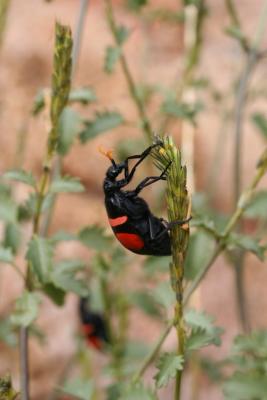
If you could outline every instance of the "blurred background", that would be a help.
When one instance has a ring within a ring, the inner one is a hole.
[[[74,104],[72,109],[70,134],[75,140],[65,152],[61,164],[62,174],[79,177],[85,188],[83,193],[62,193],[57,198],[48,228],[49,236],[61,230],[70,233],[81,231],[84,227],[96,224],[104,229],[104,234],[110,235],[103,199],[102,182],[109,163],[98,151],[98,146],[113,150],[115,159],[142,152],[149,143],[151,133],[169,133],[182,150],[184,162],[188,165],[189,190],[202,213],[213,213],[222,222],[234,210],[238,196],[254,176],[256,163],[266,143],[267,131],[266,98],[266,61],[264,56],[249,67],[247,61],[246,39],[253,43],[264,1],[235,0],[235,6],[238,13],[239,26],[227,7],[227,1],[186,2],[186,12],[182,0],[126,1],[111,1],[116,24],[126,27],[125,40],[121,47],[130,77],[121,62],[108,21],[107,6],[110,2],[90,0],[83,12],[84,19],[73,72],[72,88],[90,88],[86,104]],[[37,93],[51,85],[55,21],[69,25],[76,36],[82,0],[56,0],[52,1],[32,0],[19,1],[11,0],[2,26],[0,58],[0,168],[1,174],[15,167],[31,171],[36,177],[40,176],[47,137],[47,110],[38,113]],[[30,363],[32,399],[50,399],[53,387],[62,383],[62,377],[73,376],[85,364],[92,363],[94,379],[101,388],[110,381],[102,372],[107,362],[107,354],[84,348],[79,335],[78,294],[68,293],[64,306],[59,307],[47,298],[43,298],[37,323],[39,331],[30,339]],[[214,316],[217,324],[225,329],[220,347],[209,347],[203,351],[203,356],[218,360],[226,356],[234,336],[242,330],[236,298],[236,277],[231,259],[220,256],[193,297],[191,305]],[[249,252],[243,256],[243,275],[250,329],[262,329],[266,326],[267,304],[265,284],[267,277],[266,265]],[[221,387],[196,367],[185,374],[183,385],[183,399],[219,400],[224,398]],[[129,312],[128,333],[130,339],[152,344],[157,339],[162,329],[162,322],[133,306]],[[18,349],[16,345],[16,334],[4,325],[0,330],[1,374],[10,370],[15,388],[19,389]],[[10,267],[3,264],[0,271],[0,315],[3,319],[13,310],[15,299],[21,294],[22,282]],[[91,262],[96,252],[92,245],[86,247],[77,241],[62,241],[57,247],[57,258],[80,258],[86,263],[88,281],[92,278]],[[127,255],[127,271],[113,287],[145,288],[140,263],[146,263],[145,257]],[[156,215],[166,215],[163,193],[164,183],[143,193]],[[21,270],[25,269],[24,254],[32,229],[31,222],[23,224],[19,251],[15,260]],[[266,203],[262,203],[261,214],[253,213],[243,223],[243,231],[249,234],[257,229],[257,217],[266,222]],[[23,183],[16,183],[11,187],[16,202],[24,203],[29,195],[29,189]],[[241,119],[242,131],[240,149],[239,190],[234,175],[236,168],[236,133]],[[103,128],[90,129],[81,136],[98,116],[101,122],[106,113],[114,113]],[[162,278],[146,275],[145,290],[152,291]],[[205,261],[200,241],[195,252],[195,268]],[[162,348],[169,351],[175,348],[176,338],[172,331]],[[172,385],[159,391],[159,398],[172,398]],[[139,173],[136,182],[152,170],[152,163],[147,163]],[[152,366],[145,375],[147,383],[151,383],[156,369]],[[245,82],[245,99],[240,106],[240,82]],[[266,33],[261,34],[259,49],[267,48]],[[129,79],[136,85],[134,98]],[[259,187],[266,188],[266,178]]]

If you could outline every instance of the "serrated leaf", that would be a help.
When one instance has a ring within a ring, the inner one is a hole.
[[[94,119],[88,121],[84,121],[85,128],[80,134],[80,139],[82,143],[84,143],[102,133],[113,129],[120,125],[124,122],[122,115],[116,112],[103,112],[101,113],[97,113]]]
[[[250,203],[246,209],[245,212],[245,216],[249,218],[261,218],[266,219],[267,217],[266,213],[267,205],[267,190],[259,190],[253,197]]]
[[[254,113],[252,116],[252,120],[255,125],[258,129],[264,138],[265,139],[267,139],[267,119],[264,114],[260,113]]]
[[[13,256],[12,249],[10,248],[0,247],[0,262],[8,263],[12,263],[13,261]]]
[[[78,102],[85,105],[90,103],[96,101],[97,99],[94,89],[89,87],[83,87],[81,88],[76,88],[71,90],[69,97],[69,103],[76,102]]]
[[[60,177],[53,180],[50,187],[50,192],[54,193],[63,192],[71,192],[75,193],[82,192],[86,189],[84,187],[78,178],[73,177],[69,176],[62,176],[64,177]]]
[[[62,387],[58,388],[61,389],[59,390],[74,397],[81,400],[89,400],[93,399],[94,391],[94,384],[92,380],[91,380],[74,379],[65,383]]]
[[[15,202],[7,195],[3,194],[4,195],[0,195],[0,220],[2,220],[8,223],[16,223],[17,217],[17,206]]]
[[[267,400],[267,381],[266,376],[260,376],[256,373],[246,374],[236,373],[223,385],[223,389],[227,399],[232,400],[254,400],[252,399]]]
[[[19,206],[18,215],[19,220],[26,220],[30,218],[35,214],[37,205],[37,197],[36,193],[30,193],[29,197],[28,198],[24,203]],[[51,192],[50,194],[46,195],[43,202],[42,206],[41,213],[45,212],[50,207],[53,199]]]
[[[14,330],[14,326],[11,323],[9,318],[5,318],[0,320],[0,341],[5,343],[9,346],[13,347],[17,345],[17,335]]]
[[[44,95],[44,91],[42,90],[40,90],[36,95],[34,99],[34,102],[32,110],[32,114],[35,116],[39,114],[44,108],[45,104]]]
[[[187,339],[186,342],[186,350],[187,352],[200,349],[200,348],[205,347],[211,344],[213,344],[217,346],[220,346],[221,342],[221,338],[220,337],[224,331],[223,329],[218,327],[214,327],[212,331],[207,331],[203,329],[200,328],[196,328],[192,329],[191,333]]]
[[[76,279],[75,276],[76,272],[80,271],[80,270],[84,269],[84,262],[80,260],[63,260],[63,261],[56,263],[51,274],[51,281],[57,288],[61,289],[66,292],[70,291],[75,293],[80,296],[88,296],[88,288],[85,281],[81,279]]]
[[[110,237],[105,235],[104,229],[98,226],[94,225],[92,226],[88,226],[81,230],[78,234],[78,238],[84,245],[97,251],[101,251],[105,250],[111,246],[113,239]]]
[[[59,139],[58,146],[57,150],[59,154],[64,155],[68,153],[75,138],[77,137],[82,120],[80,116],[76,111],[69,107],[65,107],[60,116],[58,129],[59,131]]]
[[[125,390],[119,398],[119,400],[156,400],[158,399],[155,393],[153,393],[151,389],[146,387],[143,384],[139,383],[135,385],[132,385]]]
[[[53,247],[49,240],[38,236],[34,236],[29,243],[27,252],[26,257],[33,269],[33,270],[41,283],[45,283],[49,282],[50,276],[52,269]]]
[[[174,378],[178,370],[183,370],[183,366],[184,360],[182,356],[180,354],[179,356],[172,353],[164,353],[160,358],[156,366],[157,367],[159,371],[157,373],[154,378],[156,381],[156,386],[159,388],[168,384],[169,380]]]
[[[148,315],[154,317],[160,317],[161,313],[159,308],[154,299],[148,292],[144,291],[138,291],[130,293],[127,296],[130,302],[130,303],[138,307]]]
[[[20,228],[17,224],[13,223],[7,223],[5,227],[5,230],[3,243],[4,247],[9,248],[11,249],[14,254],[16,254],[20,244],[21,236]]]
[[[27,171],[20,169],[16,169],[18,170],[11,170],[4,173],[3,177],[6,179],[17,181],[24,183],[34,188],[36,187],[36,181],[31,172],[27,172]]]
[[[164,281],[166,282],[161,282],[153,291],[153,296],[156,302],[158,303],[164,307],[165,307],[167,311],[175,302],[175,295],[171,287],[171,285],[169,281]]]
[[[52,282],[51,284],[50,282],[42,286],[43,293],[44,292],[56,305],[61,306],[64,304],[66,292],[58,287],[56,287]]]
[[[105,72],[109,73],[109,74],[113,72],[116,64],[120,57],[121,53],[121,49],[119,47],[115,47],[109,46],[106,49],[105,60],[104,64],[104,68]]]
[[[116,38],[119,45],[121,45],[126,41],[129,36],[129,29],[123,25],[121,25],[117,27],[116,32]]]
[[[184,317],[186,324],[193,328],[200,328],[210,332],[212,331],[214,327],[213,323],[215,319],[211,316],[203,312],[197,311],[193,309],[191,309],[186,311]]]
[[[136,11],[140,11],[140,9],[144,6],[148,4],[148,0],[127,0],[127,5],[130,10]]]
[[[197,113],[203,109],[203,107],[201,103],[189,104],[184,103],[180,103],[173,99],[169,99],[164,102],[163,103],[161,107],[161,111],[166,114],[176,118],[186,119],[194,123]]]
[[[16,300],[15,309],[11,316],[10,320],[13,324],[26,327],[30,325],[36,318],[38,314],[38,311],[40,300],[37,294],[29,291],[25,290],[23,294]]]
[[[77,240],[77,236],[74,234],[69,232],[63,231],[65,230],[60,230],[50,237],[50,241],[51,241],[56,244],[57,243],[63,241],[72,241]]]
[[[249,251],[256,255],[261,261],[264,261],[265,257],[264,258],[265,250],[266,250],[264,246],[262,246],[259,244],[257,239],[247,236],[235,233],[233,233],[228,236],[227,241],[227,246],[232,247],[232,246],[236,246],[244,250]]]

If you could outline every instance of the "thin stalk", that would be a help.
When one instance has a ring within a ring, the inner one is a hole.
[[[150,142],[153,136],[153,130],[145,109],[145,107],[142,101],[137,92],[137,89],[126,58],[124,54],[121,49],[120,57],[120,61],[123,72],[128,86],[129,92],[132,98],[132,99],[136,106],[140,119],[142,123],[142,128],[147,140]],[[106,10],[106,16],[109,26],[111,32],[113,36],[114,41],[119,48],[121,45],[118,36],[118,27],[115,20],[113,8],[111,0],[105,0]]]
[[[8,9],[10,2],[10,0],[1,0],[0,5],[0,46],[2,45],[3,37],[5,29],[7,17]]]
[[[73,81],[75,74],[78,62],[81,44],[84,31],[85,19],[89,3],[89,0],[80,0],[80,5],[73,41],[72,53],[72,57],[71,76]],[[50,206],[46,212],[43,217],[43,222],[40,231],[41,236],[46,237],[49,229],[55,207],[57,197],[56,193],[52,195]],[[57,155],[52,168],[51,178],[53,179],[61,174],[62,164],[62,159],[60,155]]]
[[[52,94],[50,111],[51,129],[49,133],[45,157],[44,158],[43,170],[38,187],[37,194],[37,204],[33,224],[33,235],[38,234],[43,202],[48,190],[51,167],[52,161],[55,154],[58,140],[58,126],[59,118],[63,109],[67,103],[70,89],[71,63],[71,57],[72,43],[71,32],[68,27],[56,23],[55,47],[53,72],[52,81]],[[21,385],[21,392],[22,400],[29,400],[29,373],[28,350],[28,327],[20,327],[20,361],[21,371],[20,375]],[[34,289],[32,271],[28,264],[26,274],[26,281],[25,285],[27,289],[31,291]]]
[[[89,0],[80,0],[80,6],[78,18],[76,27],[74,35],[73,43],[72,60],[73,60],[72,67],[72,79],[73,79],[76,67],[77,67],[79,56],[82,39],[82,37],[84,30],[85,19],[89,3]]]
[[[167,183],[166,198],[167,202],[168,218],[170,222],[185,220],[188,215],[189,203],[189,199],[186,186],[186,167],[181,165],[181,155],[175,146],[171,137],[166,136],[163,140],[163,144],[158,152],[155,151],[153,155],[156,160],[156,164],[161,170],[165,170],[168,166],[167,177]],[[186,337],[183,313],[183,289],[184,263],[186,251],[188,246],[189,234],[189,229],[188,225],[184,227],[176,224],[171,230],[170,234],[172,253],[172,260],[170,266],[170,276],[172,287],[176,296],[176,301],[174,313],[174,325],[176,329],[177,337],[177,354],[183,358],[185,353],[185,341]],[[176,381],[174,399],[179,400],[181,397],[182,370],[177,370],[176,377]]]
[[[199,285],[208,271],[221,253],[225,249],[224,241],[225,237],[229,235],[242,216],[244,212],[251,200],[255,190],[263,176],[267,171],[267,147],[261,156],[257,167],[257,171],[249,186],[244,190],[240,197],[235,211],[229,221],[224,231],[221,239],[218,239],[218,242],[213,254],[208,263],[200,272],[196,277],[189,288],[185,292],[183,302],[186,305],[194,291]],[[171,320],[162,332],[158,340],[140,367],[137,373],[134,375],[133,379],[136,383],[141,378],[150,364],[157,355],[174,324],[174,320]]]
[[[251,47],[249,51],[246,63],[238,85],[234,122],[235,127],[234,138],[234,172],[233,176],[234,194],[234,203],[235,205],[240,196],[242,184],[241,181],[242,161],[243,141],[243,132],[245,105],[246,107],[248,87],[250,79],[259,59],[258,56],[259,47],[261,43],[265,30],[267,19],[267,3],[266,1],[260,16],[256,33]],[[244,331],[247,332],[250,330],[250,323],[247,308],[247,304],[245,292],[243,275],[244,261],[244,251],[240,251],[237,255],[235,266],[235,275],[236,297],[240,320]],[[242,222],[240,220],[239,229],[241,229]]]

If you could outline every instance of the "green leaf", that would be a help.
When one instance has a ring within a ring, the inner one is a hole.
[[[53,180],[50,187],[50,191],[53,193],[64,192],[74,192],[72,193],[79,192],[83,192],[85,189],[78,178],[73,177],[69,176],[62,176],[64,177],[60,177]]]
[[[12,251],[15,255],[18,250],[20,243],[21,239],[21,235],[20,228],[17,224],[13,223],[7,223],[5,227],[5,231],[3,243],[4,247],[11,248]]]
[[[32,114],[35,116],[39,114],[44,108],[45,104],[44,95],[44,90],[40,90],[35,97],[33,106],[32,110]]]
[[[267,119],[264,114],[260,113],[254,113],[252,116],[252,120],[255,125],[258,129],[262,135],[264,139],[267,139]]]
[[[65,291],[57,287],[52,283],[48,283],[44,285],[42,289],[43,291],[56,305],[61,306],[64,304],[65,299],[65,295],[66,295]]]
[[[81,279],[76,279],[75,276],[76,272],[83,270],[85,266],[83,261],[79,260],[64,260],[55,264],[55,265],[51,274],[51,282],[58,288],[66,292],[70,291],[75,293],[80,296],[88,296],[88,289],[87,285],[85,281]]]
[[[239,40],[238,41],[246,39],[243,33],[239,27],[235,25],[233,25],[228,27],[225,30],[226,34],[227,34],[235,39]]]
[[[203,107],[201,103],[189,104],[184,103],[180,103],[173,99],[168,99],[162,104],[161,111],[166,114],[176,118],[186,119],[194,123],[197,113],[203,109]]]
[[[85,400],[89,400],[93,399],[94,391],[94,384],[92,380],[75,379],[65,383],[63,386],[59,388],[61,391],[72,396],[73,396],[78,399]]]
[[[123,395],[119,397],[119,400],[157,400],[157,398],[155,394],[149,388],[145,388],[143,385],[139,384],[140,385],[131,386]]]
[[[17,217],[17,206],[15,202],[11,199],[9,195],[1,194],[0,197],[0,220],[2,220],[8,223],[10,222],[12,223],[16,223]]]
[[[29,291],[25,290],[23,294],[16,300],[15,309],[11,316],[10,320],[13,324],[26,327],[30,325],[36,318],[38,314],[38,311],[40,300],[37,294]]]
[[[70,107],[66,107],[60,115],[58,131],[59,129],[59,139],[58,146],[57,150],[59,154],[64,155],[68,153],[75,138],[77,137],[82,120],[79,114]]]
[[[31,172],[28,172],[21,169],[17,169],[19,170],[12,170],[5,172],[3,176],[5,179],[18,181],[26,184],[34,188],[36,187],[36,181]]]
[[[127,0],[127,6],[130,10],[135,11],[137,12],[141,10],[141,8],[148,4],[148,0]]]
[[[185,314],[185,321],[192,329],[190,334],[186,341],[186,350],[189,351],[196,350],[211,344],[218,346],[221,344],[221,336],[224,331],[222,328],[214,326],[213,322],[214,318],[204,313],[193,310],[187,310]]]
[[[113,72],[116,64],[120,57],[121,53],[121,49],[119,47],[115,47],[109,46],[106,49],[105,59],[104,68],[105,72],[109,73],[109,74]]]
[[[98,112],[93,120],[84,121],[85,128],[80,134],[80,139],[82,143],[84,143],[91,139],[92,139],[101,133],[111,130],[122,124],[123,124],[124,120],[121,114],[114,112]]]
[[[245,211],[245,216],[249,218],[259,218],[266,219],[267,217],[266,213],[267,205],[267,190],[261,190],[256,192],[252,199],[250,204],[248,206]]]
[[[160,317],[161,313],[159,308],[154,299],[148,292],[139,290],[140,291],[133,292],[128,294],[128,298],[131,304],[132,304],[138,307],[148,315],[154,317]]]
[[[232,400],[266,400],[267,398],[267,381],[266,376],[260,376],[255,373],[248,374],[236,373],[223,385],[223,389],[227,399]]]
[[[77,240],[77,236],[76,235],[69,232],[63,231],[65,230],[60,230],[50,237],[50,241],[55,244],[62,241],[72,241]]]
[[[13,261],[13,256],[12,249],[10,248],[0,247],[0,262],[8,263],[12,263]]]
[[[129,36],[130,31],[129,30],[128,28],[123,25],[121,25],[117,27],[116,32],[116,38],[119,45],[121,45],[126,41]]]
[[[104,229],[96,225],[92,225],[94,226],[88,226],[83,229],[78,233],[78,237],[79,239],[84,245],[97,251],[102,251],[108,249],[111,245],[114,239],[110,237],[105,235],[104,230]]]
[[[28,246],[28,250],[26,254],[26,257],[33,269],[38,278],[41,283],[45,283],[49,282],[50,276],[52,269],[53,247],[49,240],[35,235],[30,241]]]
[[[215,246],[215,242],[213,238],[208,234],[200,230],[196,230],[190,237],[190,239],[187,253],[186,255],[184,271],[185,271],[185,278],[192,281],[199,272],[208,262],[213,253]]]
[[[175,302],[175,295],[171,287],[171,285],[169,281],[164,281],[166,282],[161,282],[153,291],[153,296],[156,302],[157,302],[168,310]]]
[[[178,370],[183,370],[183,365],[184,361],[183,357],[172,353],[164,353],[160,358],[156,366],[157,367],[159,371],[157,373],[154,378],[156,380],[156,384],[157,388],[159,388],[168,384],[169,380],[174,378]]]
[[[29,219],[35,214],[37,205],[37,197],[36,193],[31,193],[25,203],[19,206],[18,215],[19,220],[20,220],[24,221]],[[50,208],[52,200],[53,200],[53,196],[50,192],[50,194],[46,195],[43,202],[41,212],[42,213],[46,211]]]
[[[236,247],[236,246],[244,250],[251,252],[257,256],[261,261],[264,261],[265,257],[264,258],[265,248],[259,244],[257,239],[247,236],[235,233],[233,233],[228,236],[227,241],[227,246],[231,249],[232,246]]]
[[[17,335],[14,330],[14,326],[11,323],[9,318],[5,318],[0,320],[0,341],[5,343],[9,346],[14,347],[17,345]]]
[[[87,87],[83,87],[81,88],[76,88],[72,90],[71,91],[69,97],[69,103],[73,103],[76,102],[86,105],[97,100],[95,92],[93,88]]]
[[[200,328],[196,328],[192,329],[191,333],[187,339],[186,342],[186,351],[188,352],[202,348],[207,346],[211,344],[213,344],[217,346],[220,346],[221,342],[221,338],[220,337],[224,331],[223,329],[218,327],[214,327],[212,331],[207,331],[203,329]]]

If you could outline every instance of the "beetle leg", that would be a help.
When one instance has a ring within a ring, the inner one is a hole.
[[[171,164],[171,161],[167,166],[162,172],[159,176],[153,176],[145,178],[143,181],[141,181],[134,191],[137,196],[145,187],[146,187],[160,180],[166,180],[166,176],[165,175],[167,171],[167,170]]]
[[[155,238],[157,240],[167,232],[171,230],[174,226],[182,226],[188,223],[192,218],[191,216],[183,220],[177,220],[170,222],[168,222],[163,219],[161,219],[165,226],[165,230],[164,228]]]

